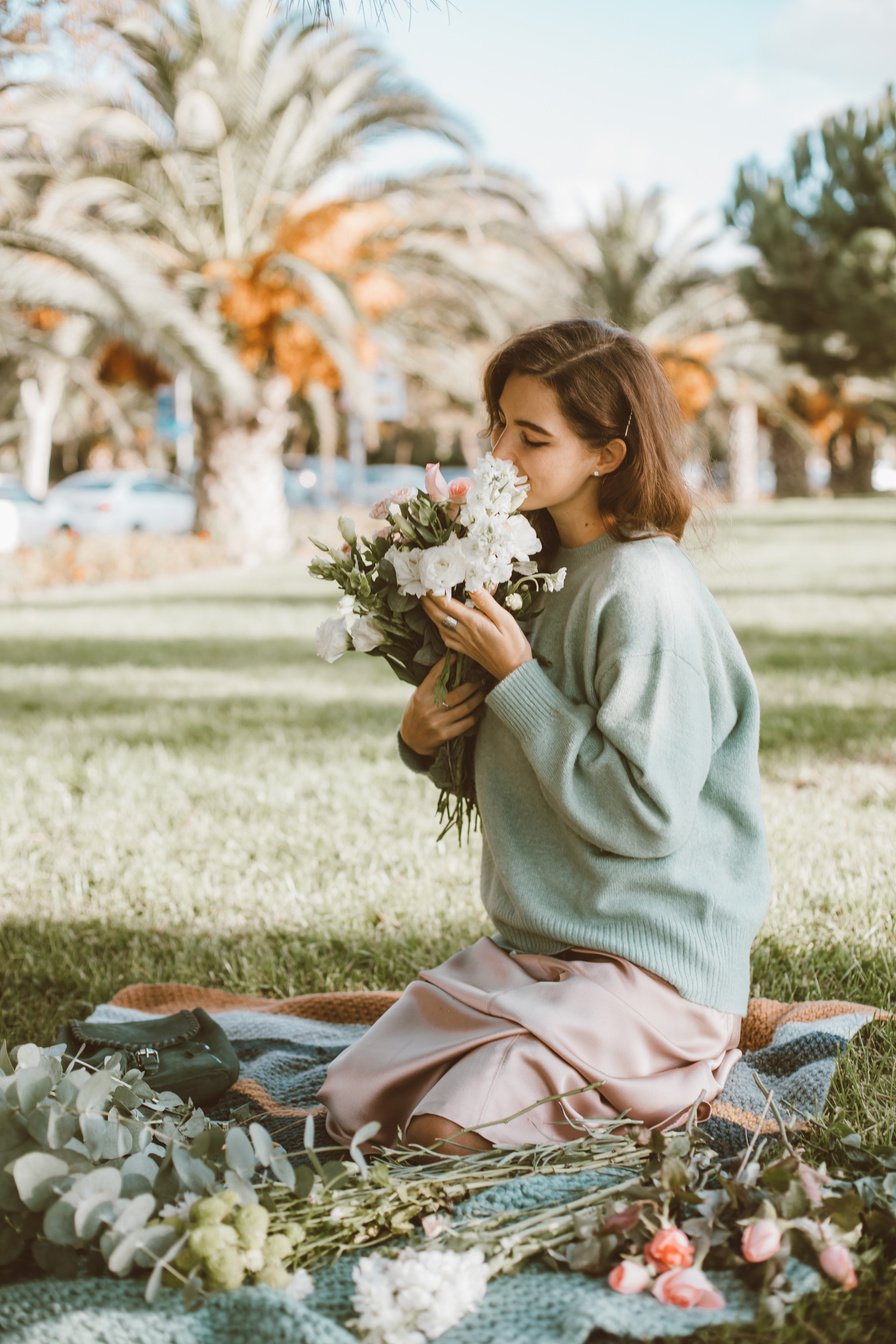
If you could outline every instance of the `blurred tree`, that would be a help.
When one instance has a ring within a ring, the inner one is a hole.
[[[732,275],[718,272],[705,263],[704,254],[715,238],[709,234],[696,237],[696,220],[666,240],[665,192],[656,188],[639,197],[621,185],[599,218],[589,218],[579,251],[582,267],[578,306],[606,317],[638,335],[654,352],[669,377],[690,432],[692,453],[706,462],[702,416],[712,404],[717,421],[722,407],[728,419],[727,444],[732,496],[742,503],[755,498],[758,490],[759,409],[777,398],[780,369],[768,358],[759,324],[752,320]]]
[[[198,386],[195,412],[203,430],[199,482],[200,522],[243,557],[276,552],[287,544],[280,455],[293,414],[289,399],[297,390],[313,405],[321,439],[333,446],[333,397],[338,387],[373,431],[369,365],[380,342],[405,366],[431,367],[435,348],[480,332],[503,334],[524,303],[526,282],[543,256],[559,257],[537,234],[522,184],[469,158],[469,130],[423,93],[397,77],[385,56],[350,33],[303,29],[297,19],[271,12],[268,0],[239,0],[223,8],[207,0],[186,0],[181,4],[135,0],[124,13],[107,7],[106,24],[116,36],[132,83],[100,93],[41,81],[23,90],[15,108],[21,124],[45,129],[55,145],[58,197],[74,215],[104,229],[123,247],[156,248],[156,263],[208,329],[209,341],[232,340],[252,378],[252,403],[237,412],[226,387]],[[463,165],[365,185],[351,200],[328,185],[370,142],[400,131],[432,134],[450,142],[466,156]]]
[[[727,216],[759,254],[759,264],[746,267],[739,274],[740,290],[758,318],[780,329],[784,358],[804,366],[841,405],[841,423],[828,441],[833,487],[838,494],[870,491],[874,448],[868,417],[849,380],[857,375],[889,382],[896,404],[896,105],[892,88],[868,109],[848,109],[793,141],[787,168],[775,175],[754,160],[741,166]]]

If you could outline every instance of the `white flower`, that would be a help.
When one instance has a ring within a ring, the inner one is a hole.
[[[437,1338],[471,1311],[485,1294],[488,1277],[483,1251],[479,1248],[461,1253],[434,1249],[416,1251],[408,1247],[392,1260],[376,1253],[364,1258],[352,1269],[356,1290],[351,1302],[358,1313],[357,1325],[363,1333],[364,1344],[420,1344]]]
[[[314,1290],[314,1281],[306,1269],[297,1269],[293,1275],[289,1283],[283,1291],[289,1296],[297,1300],[307,1297]]]
[[[510,538],[513,550],[513,559],[523,561],[527,560],[534,554],[541,550],[542,544],[534,528],[527,518],[521,514],[515,514],[504,522],[504,527]]]
[[[504,604],[506,609],[512,611],[518,611],[522,608],[523,602],[521,594],[517,592],[508,595]]]
[[[447,595],[458,584],[464,581],[467,568],[467,559],[464,546],[457,534],[452,533],[446,543],[423,550],[419,564],[419,578],[424,590]]]
[[[384,557],[392,564],[395,570],[397,586],[402,594],[421,597],[427,590],[426,585],[420,582],[420,564],[424,551],[418,548],[402,550],[393,545]]]
[[[351,639],[355,650],[364,653],[369,653],[375,648],[386,642],[386,636],[373,619],[367,615],[363,615],[351,628]]]
[[[544,588],[546,592],[552,593],[561,591],[564,586],[567,574],[567,569],[564,566],[554,573],[545,576],[544,581]]]
[[[508,516],[516,511],[528,493],[528,487],[517,486],[517,469],[509,462],[495,459],[490,453],[483,457],[474,470],[470,487],[459,513],[460,521],[469,528],[478,520],[489,515]]]
[[[357,534],[354,522],[350,517],[342,515],[338,519],[337,525],[345,542],[349,544],[354,542]]]
[[[340,616],[326,620],[318,626],[315,635],[315,644],[317,655],[326,661],[332,663],[350,649],[348,633],[344,617]]]
[[[341,598],[337,604],[337,613],[345,619],[347,624],[354,610],[354,596],[347,594]]]

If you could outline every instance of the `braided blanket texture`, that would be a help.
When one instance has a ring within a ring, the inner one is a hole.
[[[351,1329],[352,1268],[362,1252],[355,1252],[315,1272],[315,1290],[304,1302],[259,1286],[219,1295],[192,1312],[185,1312],[177,1292],[165,1289],[153,1308],[145,1304],[142,1283],[103,1278],[70,1281],[42,1278],[0,1288],[0,1338],[7,1344],[357,1344]],[[220,1022],[241,1060],[242,1077],[211,1113],[222,1119],[244,1104],[288,1147],[300,1143],[307,1115],[316,1115],[316,1142],[327,1143],[315,1097],[329,1063],[396,999],[395,993],[312,995],[274,1001],[179,985],[131,985],[93,1013],[93,1021],[126,1021],[201,1005]],[[712,1276],[727,1300],[724,1310],[681,1309],[661,1304],[647,1294],[626,1297],[611,1291],[604,1281],[530,1265],[514,1275],[493,1280],[480,1307],[441,1337],[445,1344],[584,1344],[594,1330],[618,1339],[649,1339],[657,1335],[686,1336],[707,1325],[746,1323],[754,1318],[758,1299],[733,1273]],[[799,1129],[821,1115],[839,1053],[862,1025],[884,1013],[870,1006],[834,1001],[790,1004],[753,999],[742,1032],[743,1058],[735,1067],[703,1128],[719,1152],[736,1152],[755,1130],[775,1132],[759,1082],[771,1090],[788,1123]],[[613,1180],[612,1174],[574,1174],[512,1179],[459,1206],[459,1212],[493,1212],[576,1196],[600,1179]],[[815,1270],[794,1261],[789,1265],[796,1293],[812,1292],[819,1282]]]

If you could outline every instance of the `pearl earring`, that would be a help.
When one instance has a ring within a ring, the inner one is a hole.
[[[600,473],[599,470],[596,470],[591,474],[595,477],[599,477]]]

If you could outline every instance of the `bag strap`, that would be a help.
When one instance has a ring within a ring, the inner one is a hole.
[[[165,1017],[148,1020],[117,1023],[94,1023],[70,1019],[68,1025],[75,1042],[91,1048],[105,1046],[123,1048],[138,1046],[151,1046],[157,1049],[186,1042],[196,1037],[200,1029],[200,1022],[191,1010],[182,1010],[178,1013]]]

